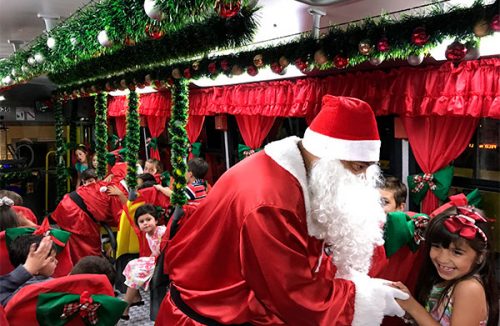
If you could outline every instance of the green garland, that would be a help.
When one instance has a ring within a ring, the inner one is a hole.
[[[115,90],[122,79],[139,86],[145,83],[145,76],[149,75],[154,85],[171,79],[172,73],[176,68],[185,77],[196,79],[203,77],[213,78],[222,73],[232,77],[232,67],[240,67],[242,73],[248,68],[258,70],[253,64],[253,59],[258,54],[262,55],[263,66],[277,66],[283,56],[291,64],[298,65],[302,62],[302,68],[324,70],[333,68],[332,59],[339,55],[349,60],[347,67],[352,67],[366,62],[372,57],[381,57],[386,60],[393,59],[405,59],[412,54],[427,53],[446,37],[453,37],[465,43],[478,45],[479,39],[473,33],[474,26],[480,21],[491,22],[493,16],[500,11],[499,0],[494,3],[485,6],[480,2],[476,2],[471,8],[456,8],[446,13],[436,10],[426,16],[405,16],[399,21],[391,20],[383,16],[379,21],[367,20],[355,25],[350,25],[344,30],[334,26],[325,36],[318,40],[308,36],[283,44],[222,56],[192,60],[164,62],[158,61],[161,65],[160,69],[150,67],[138,66],[139,70],[114,75],[110,78],[93,73],[95,79],[72,86],[59,88],[60,95],[67,98],[74,97],[73,91],[78,87],[76,93],[83,96],[92,86],[103,89],[110,87]],[[427,43],[422,46],[417,46],[411,42],[411,36],[416,27],[424,27],[429,39]],[[373,46],[373,50],[369,56],[359,54],[358,46],[360,42],[366,42]],[[314,63],[314,52],[323,50],[328,60],[327,64],[319,65]],[[375,45],[383,38],[386,38],[390,49],[385,52],[380,52]],[[198,39],[190,37],[188,42],[194,42]],[[121,60],[114,60],[117,66]],[[93,71],[88,67],[82,70]],[[181,44],[187,48],[191,45]],[[344,71],[339,68],[334,71]],[[493,32],[488,30],[488,35]]]
[[[182,78],[175,81],[172,90],[172,105],[171,118],[169,124],[169,135],[171,146],[171,158],[172,172],[174,183],[173,192],[171,196],[171,204],[177,206],[182,206],[188,201],[184,191],[186,184],[185,176],[187,171],[186,159],[187,159],[189,143],[186,130],[186,126],[188,117],[189,99],[188,80]]]
[[[138,69],[134,66],[141,62],[143,68],[154,64],[158,61],[162,62],[173,59],[205,53],[214,48],[224,48],[237,45],[241,45],[250,40],[256,27],[252,10],[242,10],[242,14],[227,20],[218,16],[213,7],[213,0],[192,0],[188,1],[168,0],[157,0],[160,7],[169,6],[167,18],[159,22],[148,17],[143,8],[144,0],[105,0],[93,2],[80,10],[50,31],[48,35],[43,34],[38,37],[26,48],[18,51],[4,62],[0,63],[0,80],[9,74],[17,84],[43,74],[49,74],[59,83],[70,85],[81,83],[90,77],[86,71],[98,72],[101,77],[112,74],[122,73],[130,69]],[[114,44],[110,47],[103,47],[98,40],[98,36],[101,31],[106,31],[108,38]],[[43,55],[43,62],[35,62],[32,66],[27,60],[37,55]],[[55,39],[55,48],[49,49],[47,45],[48,36]],[[164,35],[162,39],[155,39],[160,35]],[[79,73],[85,74],[80,78]],[[16,73],[12,75],[13,68]]]
[[[56,179],[57,177],[56,186],[56,202],[59,202],[67,191],[67,177],[68,175],[66,167],[66,158],[67,148],[66,143],[64,137],[64,121],[62,104],[60,100],[55,100],[55,119],[56,153]]]
[[[32,177],[32,173],[28,171],[16,171],[12,172],[2,172],[0,175],[0,189],[5,187],[9,182],[13,181],[18,182],[22,180],[23,181],[24,181]]]
[[[95,152],[97,156],[97,175],[99,179],[103,179],[107,173],[107,158],[106,160],[108,138],[107,121],[107,93],[103,92],[96,94],[95,99],[95,112],[96,116],[95,123],[95,133],[96,143]]]
[[[137,169],[136,165],[137,161],[140,142],[140,125],[138,108],[139,106],[139,98],[137,93],[133,90],[131,90],[128,96],[128,113],[126,118],[127,128],[126,141],[127,149],[125,155],[125,160],[128,166],[127,171],[126,182],[129,189],[129,193],[134,193],[137,186],[137,177],[136,173]]]

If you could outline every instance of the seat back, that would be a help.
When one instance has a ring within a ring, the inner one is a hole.
[[[108,279],[105,275],[87,274],[82,274],[78,275],[72,275],[29,285],[23,288],[11,298],[5,310],[8,322],[12,325],[41,325],[37,318],[37,311],[38,295],[46,293],[65,293],[81,295],[84,291],[88,291],[91,295],[99,294],[114,297],[114,291]],[[66,325],[84,325],[83,321],[79,318],[74,318]],[[116,317],[117,322],[126,306],[125,302],[121,311]]]

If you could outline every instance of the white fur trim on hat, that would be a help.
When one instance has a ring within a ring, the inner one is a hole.
[[[347,140],[329,137],[307,128],[304,135],[302,142],[305,149],[312,154],[320,158],[329,158],[350,161],[374,162],[379,160],[381,141],[379,140]]]

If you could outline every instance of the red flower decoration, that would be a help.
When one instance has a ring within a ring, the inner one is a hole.
[[[385,38],[380,39],[377,44],[377,50],[380,52],[387,52],[390,48],[390,46],[387,38],[383,37]]]
[[[467,53],[467,49],[464,44],[461,43],[457,41],[455,41],[447,47],[445,54],[446,58],[449,60],[454,62],[458,62],[464,59],[464,58]]]
[[[190,79],[192,77],[191,72],[189,67],[185,69],[183,73],[183,76],[188,79]]]
[[[422,46],[426,44],[427,43],[429,39],[429,35],[426,32],[425,28],[421,27],[416,27],[418,28],[415,28],[412,34],[411,39],[412,43],[418,46]]]
[[[208,70],[210,74],[212,74],[216,73],[217,69],[216,64],[215,62],[211,62],[208,66]]]
[[[258,73],[258,69],[253,65],[251,65],[247,67],[247,73],[251,76],[256,76]]]
[[[349,59],[339,54],[340,55],[336,55],[333,60],[334,66],[339,69],[343,69],[344,68],[348,65],[349,61]]]
[[[500,31],[500,15],[498,14],[493,17],[493,18],[490,25],[491,29],[496,32]]]
[[[230,18],[238,14],[240,10],[241,6],[241,1],[239,0],[217,0],[215,4],[215,10],[221,18]]]

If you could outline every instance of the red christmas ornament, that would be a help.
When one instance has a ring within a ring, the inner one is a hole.
[[[188,79],[190,79],[192,77],[191,72],[189,67],[187,68],[183,71],[183,76]]]
[[[212,74],[216,73],[217,69],[216,64],[215,62],[212,62],[208,64],[208,70],[210,74]]]
[[[340,55],[336,55],[333,60],[334,66],[339,69],[343,69],[344,68],[348,65],[349,61],[349,59],[339,54]]]
[[[449,60],[454,62],[458,62],[464,59],[464,58],[467,53],[467,49],[464,44],[461,43],[457,41],[455,41],[447,47],[445,54],[446,58]]]
[[[425,28],[423,27],[419,27],[415,28],[412,34],[411,39],[412,43],[418,46],[422,46],[425,45],[428,41],[429,40],[429,36],[426,32]]]
[[[161,39],[164,35],[164,33],[159,26],[147,24],[145,28],[145,33],[151,38],[156,40]]]
[[[297,58],[299,59],[296,59],[294,65],[295,63],[295,65],[300,71],[304,71],[306,70],[308,66],[307,63],[305,63],[301,58]]]
[[[385,37],[381,39],[380,39],[377,44],[377,50],[380,52],[387,52],[390,48],[390,46],[387,38]]]
[[[215,3],[215,10],[221,18],[230,18],[238,14],[240,10],[241,6],[241,1],[239,0],[217,0]]]
[[[493,31],[496,32],[500,31],[500,15],[498,14],[492,18],[492,20],[490,26]]]
[[[220,64],[222,70],[224,71],[228,71],[230,68],[229,63],[228,61],[224,59],[224,60],[221,61]]]
[[[279,63],[275,62],[271,64],[271,69],[274,73],[282,75],[284,71],[284,69]]]
[[[251,65],[246,68],[247,72],[250,76],[256,76],[258,73],[258,69],[253,65]]]

